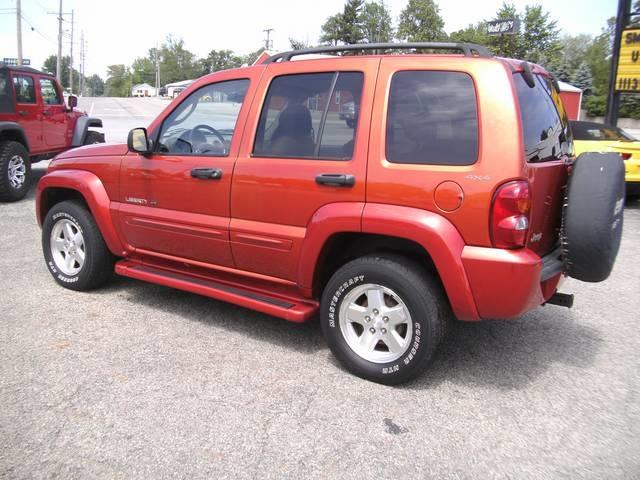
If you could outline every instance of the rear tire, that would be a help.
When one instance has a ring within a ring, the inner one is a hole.
[[[74,201],[64,201],[53,206],[46,215],[43,225],[42,234],[42,244],[43,252],[49,271],[57,283],[66,288],[81,291],[97,288],[107,282],[113,275],[115,258],[108,249],[98,228],[91,214],[81,203]]]
[[[344,265],[331,277],[322,295],[321,308],[321,326],[327,342],[332,352],[345,368],[356,375],[368,380],[389,385],[399,384],[414,378],[424,371],[444,337],[452,314],[440,283],[409,259],[396,255],[376,256],[361,257]]]
[[[8,202],[12,202],[20,200],[27,194],[31,181],[31,165],[29,153],[24,146],[20,143],[12,141],[0,142],[0,201]]]

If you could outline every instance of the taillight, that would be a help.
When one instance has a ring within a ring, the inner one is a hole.
[[[630,153],[622,153],[620,154],[622,158],[622,159],[626,161],[627,160],[631,158],[632,154]]]
[[[524,247],[526,243],[529,225],[530,201],[529,183],[525,181],[512,181],[500,186],[494,195],[491,218],[491,236],[493,244],[496,248],[506,248],[510,249]]]

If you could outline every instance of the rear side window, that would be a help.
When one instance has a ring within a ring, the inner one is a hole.
[[[328,72],[326,73],[298,74],[276,77],[271,84],[261,114],[253,152],[254,156],[286,158],[318,158],[336,160],[347,160],[352,157],[354,146],[354,135],[357,122],[364,76],[361,72]]]
[[[13,104],[12,92],[10,87],[9,78],[6,72],[0,70],[0,113],[9,113],[14,111]]]
[[[534,74],[535,81],[533,89],[527,85],[521,73],[515,73],[514,80],[519,102],[525,148],[525,155],[528,162],[541,162],[555,160],[570,153],[572,148],[572,139],[569,131],[567,119],[558,94],[548,79]]]
[[[386,134],[386,157],[389,162],[398,163],[446,165],[469,165],[476,162],[478,154],[478,124],[475,88],[470,76],[461,72],[429,71],[404,71],[394,74],[392,79],[389,100]]]
[[[34,81],[32,77],[28,76],[17,75],[13,77],[14,88],[16,96],[16,102],[26,104],[31,103],[36,104],[35,94]]]

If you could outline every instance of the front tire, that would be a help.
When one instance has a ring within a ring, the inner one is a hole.
[[[96,131],[88,131],[85,138],[84,143],[84,145],[87,145],[103,143],[105,142],[104,134],[101,133]]]
[[[114,266],[114,257],[108,249],[98,228],[89,211],[80,202],[70,201],[64,201],[53,206],[46,215],[43,225],[42,236],[43,253],[49,270],[56,282],[66,288],[81,291],[97,288],[105,283],[112,277]]]
[[[18,201],[25,197],[29,189],[31,176],[31,165],[29,153],[24,146],[20,143],[12,141],[0,142],[0,201],[11,202]]]
[[[386,256],[367,256],[351,261],[339,269],[329,281],[323,293],[321,304],[321,325],[327,342],[333,353],[346,369],[358,376],[376,382],[389,385],[399,384],[414,378],[424,371],[444,337],[450,314],[448,303],[439,283],[415,263],[403,257],[390,255]]]

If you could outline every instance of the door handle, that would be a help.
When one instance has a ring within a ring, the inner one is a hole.
[[[27,116],[28,114],[28,112],[26,111],[18,111],[18,114],[21,116]]]
[[[339,186],[350,187],[355,184],[355,176],[348,174],[318,174],[315,179],[316,183],[323,185],[334,186]]]
[[[223,173],[221,169],[217,168],[195,168],[191,170],[191,177],[196,178],[202,179],[217,180],[221,179]]]
[[[53,113],[49,110],[45,110],[44,112],[43,110],[43,115],[46,116],[51,116],[52,114]]]

